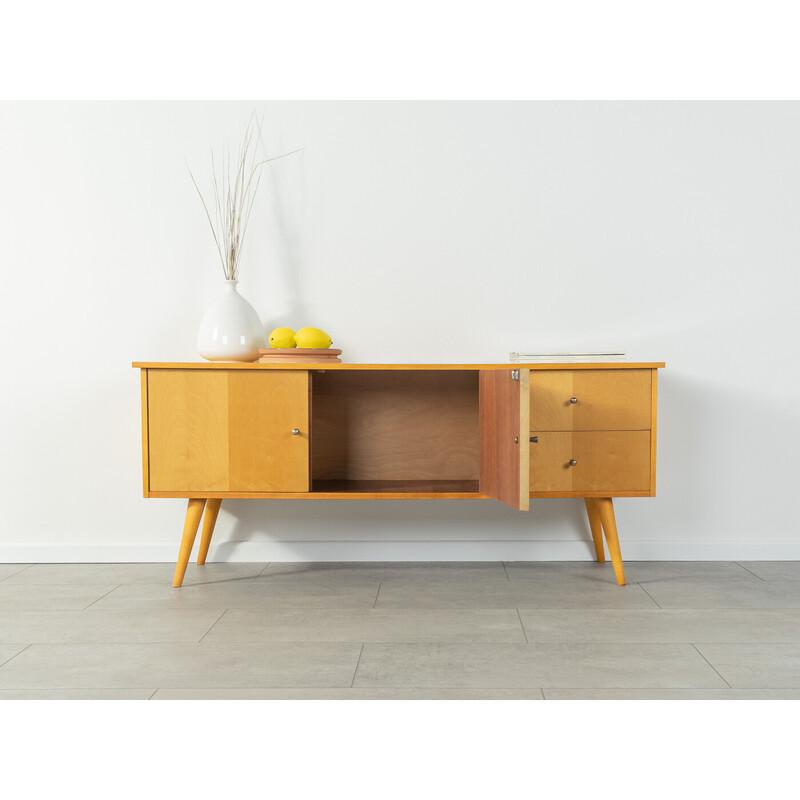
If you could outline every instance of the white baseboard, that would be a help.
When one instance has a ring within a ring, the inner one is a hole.
[[[250,562],[393,561],[594,561],[594,548],[589,540],[511,541],[405,541],[295,541],[223,542],[211,548],[207,561]],[[675,561],[800,560],[800,541],[771,540],[744,541],[639,541],[622,541],[622,558],[627,561]],[[173,562],[177,559],[178,541],[171,543],[60,544],[0,543],[0,563],[102,563]]]

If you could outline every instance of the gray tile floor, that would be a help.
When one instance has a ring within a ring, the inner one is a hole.
[[[438,563],[220,564],[190,565],[182,589],[171,587],[174,564],[0,564],[0,699],[800,699],[800,562],[627,562],[628,586],[617,587],[610,565],[587,562]]]

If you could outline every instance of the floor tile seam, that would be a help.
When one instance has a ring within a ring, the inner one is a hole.
[[[403,608],[410,610],[467,611],[513,611],[518,608],[527,611],[561,611],[565,612],[581,610],[585,610],[589,607],[568,605],[558,606],[543,605],[539,606],[494,606],[489,608],[477,606],[452,606],[418,606],[414,607],[404,606]],[[610,611],[614,610],[623,611],[656,611],[660,609],[654,607],[630,606],[619,607],[615,606],[601,606],[592,606],[591,611]],[[375,610],[395,610],[393,606],[382,605]],[[676,607],[676,611],[683,607]]]
[[[710,611],[749,611],[753,612],[768,611],[800,611],[800,605],[763,605],[759,606],[747,605],[703,606],[705,605],[663,605],[658,608],[664,610]]]
[[[350,611],[380,610],[369,604],[363,603],[358,605],[338,606],[327,603],[323,605],[297,605],[271,604],[229,605],[225,607],[226,611],[312,611],[333,610]],[[153,606],[132,606],[123,606],[105,607],[97,610],[140,612],[153,612],[175,610],[218,612],[221,606],[190,606],[176,609],[173,605]],[[50,610],[39,607],[24,609],[14,608],[7,611],[25,611]],[[78,611],[83,609],[57,608],[52,610],[68,611],[73,610]],[[4,610],[0,608],[0,614]]]
[[[225,606],[225,611],[374,611],[405,611],[409,612],[430,611],[438,611],[513,612],[517,609],[525,611],[585,611],[589,612],[606,611],[639,611],[648,612],[669,611],[728,611],[733,610],[768,611],[793,610],[795,607],[783,607],[744,608],[737,606],[715,607],[699,606],[695,607],[679,606],[661,607],[649,606],[599,606],[595,604],[587,605],[526,605],[522,604],[508,605],[396,605],[392,603],[376,607],[367,604],[335,606],[327,603],[323,605],[289,605],[281,604],[229,605]],[[61,611],[84,612],[82,611],[132,612],[153,613],[167,611],[176,611],[219,612],[222,606],[189,606],[176,608],[172,605],[156,606],[140,606],[132,605],[96,608],[57,608],[40,606],[25,608],[16,607],[4,609],[0,607],[0,614],[7,613]]]
[[[22,653],[28,650],[32,645],[31,643],[28,643],[23,649],[11,656],[11,657],[0,662],[0,671],[2,671],[2,668],[13,660]]]
[[[222,613],[229,608],[220,605],[215,607],[170,608],[164,607],[150,609],[144,608],[108,608],[104,607],[98,608],[63,608],[41,607],[5,609],[0,608],[0,620],[5,615],[15,615],[33,613],[47,614],[60,613],[72,614],[79,616],[122,614],[135,614],[160,616],[165,612],[182,613],[189,615],[195,613]]]
[[[632,646],[639,645],[690,645],[694,646],[695,642],[691,640],[649,640],[637,639],[633,640],[603,639],[579,639],[567,641],[542,641],[538,640],[530,641],[529,644],[548,645],[628,645]],[[738,641],[717,640],[712,642],[705,642],[702,644],[717,645],[753,646],[760,645],[795,645],[800,646],[800,638],[796,641],[766,641],[762,640]]]
[[[248,640],[234,641],[230,640],[205,642],[197,639],[185,639],[181,640],[169,639],[112,639],[84,641],[46,639],[48,640],[36,640],[28,642],[28,646],[90,646],[118,646],[174,645],[225,644],[259,644],[282,643],[339,643],[341,640],[331,641],[301,640]],[[0,647],[13,644],[0,642]]]
[[[261,685],[245,686],[209,685],[200,687],[160,687],[154,691],[159,692],[169,689],[183,688],[183,690],[193,691],[197,688],[208,690],[230,691],[228,690],[241,691],[280,689],[302,689],[325,690],[329,689],[353,691],[367,691],[377,689],[406,689],[445,690],[492,691],[521,688],[527,691],[542,691],[541,687],[510,687],[482,686],[466,687],[462,686],[444,687],[436,685],[414,686],[403,685],[399,686],[362,687],[356,686],[336,686],[338,687],[301,685],[295,686],[279,686]],[[114,687],[124,691],[133,691],[148,687]],[[90,690],[102,688],[100,687],[90,687]],[[73,690],[81,691],[86,689],[77,688]],[[42,689],[30,689],[34,691],[42,691]],[[625,689],[630,687],[613,687]],[[586,687],[573,687],[580,689]],[[49,690],[49,686],[43,690]],[[604,690],[607,687],[600,687]],[[681,689],[686,687],[676,687]]]
[[[495,647],[499,645],[503,645],[529,649],[536,647],[549,647],[596,646],[615,648],[619,645],[643,645],[651,647],[671,647],[676,645],[695,646],[693,641],[665,641],[649,642],[637,640],[626,640],[600,641],[592,640],[566,641],[538,641],[518,642],[500,641],[496,642],[488,641],[428,640],[355,640],[349,643],[355,643],[362,641],[364,645],[384,645],[388,646],[405,645],[432,645],[462,647]],[[751,646],[758,643],[746,642],[739,643],[717,642],[703,644],[740,644],[744,646]],[[794,643],[778,642],[769,644],[781,645]],[[321,644],[325,643],[332,644],[337,642],[315,642]]]
[[[307,690],[314,691],[329,690],[354,691],[384,690],[465,691],[537,691],[543,694],[547,691],[694,691],[738,691],[771,690],[798,692],[798,686],[754,686],[716,687],[693,685],[667,686],[659,685],[623,685],[619,686],[575,685],[552,685],[545,687],[538,685],[493,685],[393,684],[368,685],[322,684],[306,684],[277,683],[270,684],[235,685],[203,684],[188,686],[171,685],[159,687],[152,695],[164,690],[195,691],[261,691],[283,689],[298,691]],[[108,686],[104,685],[82,686],[0,686],[0,691],[148,691],[150,686]]]
[[[93,605],[109,595],[114,591],[115,591],[119,588],[125,584],[120,584],[115,585],[112,589],[111,588],[108,592],[104,593],[101,597],[97,598],[82,609],[80,610],[88,610]]]
[[[791,611],[800,608],[793,606],[773,606],[757,608],[737,606],[715,607],[692,606],[644,607],[640,605],[607,606],[539,605],[477,606],[471,605],[421,606],[396,606],[392,604],[347,606],[333,606],[327,604],[318,606],[258,605],[239,606],[235,605],[226,606],[228,611],[261,611],[266,612],[287,611],[406,611],[410,612],[437,611],[468,612],[503,611],[513,612],[518,608],[524,611],[561,611],[566,612],[587,610],[596,611],[702,611],[709,610],[740,611]],[[140,607],[134,606],[104,607],[93,610],[128,612],[152,612],[182,610],[218,612],[220,606],[212,607],[199,606],[186,609],[175,609],[170,606]],[[39,611],[86,611],[90,608],[38,606],[24,608],[18,607],[0,608],[0,613],[23,613]]]
[[[514,612],[517,607],[509,606],[492,606],[488,607],[458,606],[385,606],[378,608],[363,606],[333,607],[327,605],[323,606],[280,606],[276,607],[266,606],[229,606],[225,611],[267,611],[280,612],[284,611],[331,612],[350,612],[354,611],[365,612],[377,611],[382,612],[397,612],[418,613],[424,611],[455,611],[462,612],[466,611],[483,612]],[[150,610],[155,611],[168,609],[106,609],[110,611],[141,611]],[[595,612],[596,607],[587,606],[583,610]],[[220,609],[203,609],[199,608],[195,610],[217,611]],[[543,609],[534,607],[530,610],[541,610]],[[527,607],[521,606],[524,610]]]
[[[677,686],[649,686],[645,685],[627,686],[552,686],[542,687],[546,699],[557,699],[555,698],[547,698],[547,691],[596,691],[601,692],[634,691],[697,691],[720,692],[726,693],[732,691],[736,691],[741,688],[748,690],[764,688],[791,691],[798,691],[797,687],[728,687],[690,686],[685,685]]]
[[[515,608],[517,613],[517,617],[519,621],[522,631],[525,643],[529,643],[529,641],[525,627],[521,616],[519,607]]]
[[[598,607],[597,605],[567,606],[550,607],[518,605],[517,609],[521,611],[539,611],[548,610],[571,611],[593,613],[611,611],[624,613],[628,613],[633,611],[647,613],[653,613],[657,614],[662,611],[679,610],[695,610],[682,608],[674,609],[650,606],[642,607]]]
[[[257,645],[266,644],[308,644],[323,645],[346,644],[381,645],[414,645],[418,644],[439,645],[516,645],[525,646],[529,642],[522,642],[517,639],[481,639],[475,642],[474,638],[466,639],[426,639],[422,638],[412,639],[374,639],[364,638],[363,633],[356,638],[350,639],[279,639],[257,640],[234,640],[230,639],[202,642],[202,644],[232,645],[249,644]],[[132,642],[129,644],[190,644],[183,642]],[[116,642],[86,643],[89,644],[119,644]],[[515,629],[514,634],[519,634]]]
[[[15,577],[23,573],[27,570],[31,569],[35,565],[31,564],[27,564],[18,571],[10,574],[1,579],[0,578],[0,583],[1,583],[13,577]]]
[[[570,612],[577,612],[589,614],[606,613],[612,613],[629,614],[635,612],[643,614],[658,616],[665,616],[674,612],[708,612],[712,613],[738,611],[744,612],[773,611],[792,611],[792,608],[775,608],[757,609],[737,607],[691,607],[683,606],[651,607],[629,606],[631,607],[575,606],[549,607],[545,606],[525,606],[521,605],[517,607],[522,613],[549,611]]]
[[[365,644],[362,642],[358,657],[350,684],[350,688],[353,688],[363,653]]]
[[[538,691],[542,693],[543,699],[547,699],[544,695],[545,689],[539,685],[496,685],[488,686],[478,685],[406,684],[399,685],[389,684],[354,686],[350,688],[365,690],[371,689],[390,690],[424,690],[429,691],[433,690],[456,691],[510,691],[517,690],[529,692]],[[612,687],[600,686],[551,686],[547,689],[556,690],[584,690],[613,691],[626,690],[681,689],[707,689],[715,687],[691,686],[666,687],[658,686],[616,686]]]
[[[160,686],[146,699],[153,699],[161,692],[172,690],[193,692],[212,691],[253,692],[262,691],[287,690],[300,692],[337,691],[367,694],[371,691],[400,691],[463,692],[467,693],[480,692],[490,693],[515,691],[540,692],[543,700],[556,699],[547,696],[547,692],[562,691],[621,692],[658,692],[692,691],[722,693],[765,691],[798,693],[798,686],[738,686],[732,687],[640,685],[591,686],[561,685],[538,686],[517,685],[499,686],[469,685],[387,684],[365,686],[290,684],[275,684],[242,685],[209,684],[190,686]],[[0,692],[36,692],[147,691],[151,687],[127,686],[13,686],[0,688]],[[511,700],[528,698],[501,698]]]
[[[164,690],[199,691],[220,690],[230,691],[232,690],[241,691],[281,689],[300,690],[308,689],[317,690],[343,690],[353,688],[342,684],[331,685],[327,684],[314,685],[306,684],[285,684],[281,683],[269,685],[195,685],[189,686],[169,685],[159,687],[148,700],[153,698],[157,692]],[[93,691],[148,691],[151,686],[108,686],[104,685],[94,686],[24,686],[0,686],[0,691]]]
[[[748,568],[743,565],[742,563],[737,561],[738,562],[732,562],[734,563],[741,568],[745,570],[749,573],[753,575],[760,580],[766,582],[766,579],[762,578],[754,572]]]
[[[202,643],[205,638],[214,628],[227,613],[229,609],[225,608],[219,616],[206,631],[203,635],[199,638],[198,643]]]
[[[427,646],[495,648],[499,646],[510,646],[526,649],[544,648],[642,646],[651,647],[667,647],[679,645],[692,646],[707,661],[705,655],[699,650],[696,642],[685,640],[656,641],[636,639],[548,641],[530,640],[523,642],[506,639],[488,640],[406,638],[402,639],[365,639],[361,636],[353,639],[282,639],[251,640],[253,639],[210,641],[139,640],[89,641],[84,642],[53,640],[28,642],[23,649],[0,664],[0,668],[29,649],[56,646],[66,646],[74,648],[159,645],[182,646],[188,647],[201,646],[205,649],[210,646],[247,645],[263,646],[278,645],[362,645],[360,659],[364,646]],[[761,645],[768,646],[800,646],[800,641],[705,641],[700,645],[753,647]],[[24,643],[0,643],[0,646],[12,646]]]
[[[640,584],[638,584],[642,590],[651,600],[655,605],[658,610],[663,608],[659,602],[650,594],[645,587]]]
[[[719,671],[709,660],[701,651],[696,643],[691,643],[691,645],[694,649],[703,659],[725,683],[729,688],[733,688],[731,685]]]

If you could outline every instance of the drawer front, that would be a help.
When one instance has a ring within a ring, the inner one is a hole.
[[[649,431],[606,431],[544,432],[531,433],[538,441],[530,443],[530,492],[606,492],[613,493],[650,491],[650,452],[651,440]]]
[[[652,399],[652,369],[613,369],[609,370],[558,370],[530,371],[530,428],[543,431],[647,430],[651,428]]]

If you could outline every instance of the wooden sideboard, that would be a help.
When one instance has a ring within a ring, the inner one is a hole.
[[[204,564],[223,498],[325,499],[492,498],[520,510],[529,510],[530,498],[584,498],[598,562],[605,561],[603,533],[619,585],[625,581],[612,498],[655,496],[657,371],[664,363],[562,364],[321,364],[159,363],[133,362],[141,371],[144,497],[189,498],[173,585],[181,585],[203,514],[198,564]]]

